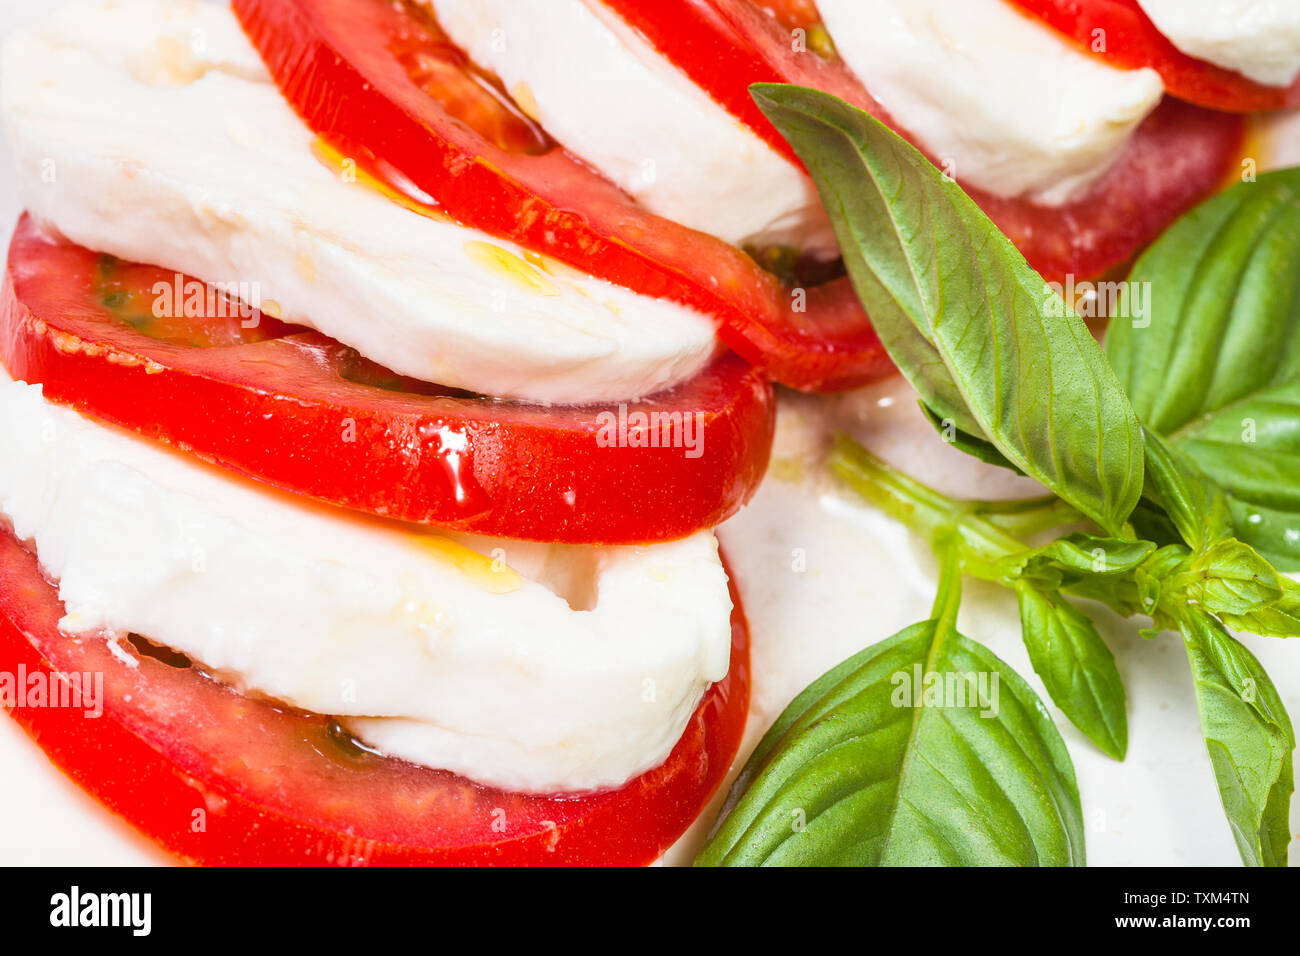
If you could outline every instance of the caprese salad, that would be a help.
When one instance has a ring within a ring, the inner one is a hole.
[[[1131,515],[1060,488],[983,414],[961,378],[927,393],[953,359],[940,335],[909,365],[897,324],[915,303],[847,245],[858,228],[952,241],[937,212],[902,217],[889,191],[911,180],[860,179],[882,198],[868,220],[833,175],[845,158],[808,152],[789,116],[753,90],[799,87],[834,95],[847,138],[861,147],[872,122],[907,139],[972,206],[963,223],[990,221],[1024,276],[1092,278],[1123,267],[1180,217],[1240,174],[1248,112],[1297,104],[1300,17],[1281,4],[971,0],[312,0],[79,0],[7,38],[0,67],[0,109],[23,203],[0,291],[0,667],[18,676],[3,704],[62,770],[179,859],[212,864],[649,864],[708,809],[741,754],[750,699],[750,630],[714,531],[753,497],[769,465],[779,385],[810,393],[859,388],[902,368],[940,424],[1048,486],[1082,520],[1121,541]],[[1070,835],[1072,770],[1041,788]],[[1026,724],[1058,765],[1057,739],[1030,715]],[[1041,852],[1038,862],[1079,862],[1068,848]],[[1149,507],[1178,524],[1167,494]]]

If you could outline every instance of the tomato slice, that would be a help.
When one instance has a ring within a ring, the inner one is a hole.
[[[1288,87],[1266,86],[1235,72],[1183,53],[1163,35],[1135,0],[1010,0],[1013,4],[1059,31],[1086,51],[1124,68],[1152,68],[1159,73],[1168,93],[1180,99],[1205,107],[1230,112],[1247,112],[1279,109],[1300,105],[1300,78]],[[1104,47],[1097,42],[1104,38]]]
[[[1007,199],[967,186],[967,191],[1039,271],[1050,279],[1097,276],[1129,260],[1183,212],[1220,186],[1239,161],[1245,130],[1241,119],[1167,100],[1137,129],[1125,152],[1083,197],[1062,206],[1047,206],[1020,199]],[[731,113],[788,156],[793,156],[781,135],[767,122],[749,95],[749,85],[758,81],[793,83],[827,91],[867,111],[906,136],[906,132],[869,93],[831,48],[816,42],[816,15],[813,0],[664,0],[653,4],[634,0],[602,0]],[[805,52],[792,52],[792,27],[805,28]]]
[[[85,716],[92,701],[62,698],[80,706],[49,706],[54,696],[6,701],[13,716],[55,764],[97,799],[168,850],[190,861],[219,865],[642,865],[657,859],[702,811],[728,772],[743,737],[749,698],[748,629],[733,586],[731,671],[709,689],[667,762],[615,791],[551,797],[501,792],[452,775],[375,754],[359,745],[326,717],[294,711],[243,696],[206,675],[184,658],[139,639],[111,641],[103,636],[70,637],[57,629],[64,609],[53,586],[42,577],[36,558],[0,527],[0,671],[24,677],[24,686],[51,685],[57,674],[70,675],[102,674],[101,716]]]
[[[349,156],[375,159],[394,169],[455,219],[639,292],[684,303],[718,318],[724,343],[778,381],[804,390],[832,390],[860,385],[888,373],[893,367],[845,278],[807,290],[788,288],[733,245],[648,213],[586,165],[531,130],[503,92],[470,68],[430,17],[411,3],[380,0],[235,0],[234,9],[289,103],[311,128]]]
[[[723,354],[693,380],[639,402],[618,406],[548,407],[511,403],[459,393],[396,376],[330,338],[255,314],[248,320],[220,298],[195,304],[196,316],[155,317],[153,286],[207,288],[153,266],[127,264],[46,235],[26,216],[13,237],[0,303],[0,359],[13,377],[43,385],[46,397],[293,493],[389,518],[504,537],[575,543],[639,543],[677,538],[722,522],[752,496],[765,471],[774,429],[774,395],[765,377],[734,354]]]

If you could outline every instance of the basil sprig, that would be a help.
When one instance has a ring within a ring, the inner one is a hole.
[[[1106,351],[1141,420],[1222,489],[1238,536],[1284,570],[1300,570],[1300,170],[1283,170],[1237,185],[1183,217],[1135,263],[1124,292],[1140,287],[1149,289],[1149,311],[1142,322],[1116,318],[1107,334]]]
[[[758,84],[750,89],[761,110],[788,140],[813,177],[833,223],[851,280],[892,358],[932,412],[969,435],[987,440],[1012,463],[1113,534],[1121,531],[1142,492],[1143,440],[1133,409],[1090,332],[956,183],[944,177],[923,155],[874,118],[825,93],[792,86]]]
[[[991,653],[954,630],[963,573],[1013,588],[1031,661],[1057,707],[1102,750],[1122,759],[1127,737],[1125,694],[1113,657],[1075,596],[1100,601],[1122,615],[1150,617],[1147,638],[1178,630],[1190,659],[1202,728],[1226,815],[1246,864],[1285,865],[1295,737],[1282,701],[1260,664],[1228,628],[1279,637],[1300,636],[1300,585],[1279,574],[1269,558],[1300,561],[1300,380],[1300,204],[1293,193],[1300,171],[1270,176],[1213,200],[1177,224],[1138,262],[1133,280],[1154,283],[1151,323],[1144,329],[1115,323],[1107,348],[1121,374],[1112,375],[1081,321],[1060,304],[1045,309],[1048,288],[965,195],[885,126],[831,96],[797,88],[759,85],[754,98],[803,159],[823,194],[857,291],[893,358],[919,392],[925,412],[951,443],[981,460],[1015,468],[1041,481],[1057,498],[998,503],[956,501],[901,474],[841,436],[830,467],[849,487],[929,540],[945,561],[933,617],[845,661],[802,693],[769,731],[739,779],[701,863],[1079,863],[1084,855],[1073,771],[1055,729],[1027,685]],[[981,672],[1008,689],[1006,719],[975,705],[900,701],[886,693],[909,669],[921,680],[962,688]],[[1034,548],[1024,536],[1093,520],[1104,534],[1073,533]]]

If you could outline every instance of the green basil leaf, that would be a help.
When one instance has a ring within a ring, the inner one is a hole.
[[[1227,616],[1238,617],[1266,609],[1282,599],[1283,593],[1281,578],[1268,561],[1247,545],[1232,537],[1216,543],[1192,559],[1186,576],[1185,593],[1196,603],[1223,620]]]
[[[936,622],[930,621],[909,628],[847,660],[812,684],[794,700],[764,737],[733,788],[731,809],[698,859],[696,865],[1083,865],[1084,859],[1082,816],[1073,768],[1060,736],[1031,687],[986,648],[953,632],[936,646]]]
[[[1300,637],[1300,584],[1284,576],[1279,576],[1281,594],[1277,600],[1266,606],[1253,608],[1241,613],[1219,611],[1218,615],[1225,625],[1235,630],[1260,636],[1281,638]]]
[[[1300,570],[1300,490],[1294,477],[1300,473],[1300,170],[1283,170],[1234,187],[1178,220],[1135,264],[1126,287],[1149,291],[1148,324],[1116,320],[1107,335],[1106,351],[1142,422],[1164,436],[1225,491],[1238,536],[1287,570]]]
[[[812,175],[835,228],[851,280],[892,358],[940,419],[951,419],[963,432],[987,439],[1015,466],[1079,509],[1110,533],[1119,533],[1141,494],[1143,463],[1142,436],[1131,405],[1087,328],[968,196],[908,143],[877,120],[828,94],[793,86],[757,84],[750,91],[764,113],[791,144]]]
[[[1180,448],[1229,493],[1229,504],[1238,536],[1272,557],[1279,569],[1300,571],[1300,493],[1296,476],[1300,474],[1300,380],[1238,405],[1176,435]]]
[[[1130,517],[1130,522],[1135,532],[1140,539],[1149,541],[1159,546],[1174,544],[1182,544],[1184,540],[1165,511],[1150,500],[1141,500]]]
[[[924,414],[943,439],[962,452],[988,464],[1008,469],[1020,474],[1024,473],[1009,461],[993,444],[958,428],[953,420],[943,418],[934,410],[921,401],[920,406]]]
[[[1195,684],[1201,723],[1225,812],[1243,860],[1247,865],[1285,866],[1290,842],[1289,808],[1293,787],[1292,753],[1296,744],[1290,719],[1272,682],[1256,658],[1211,616],[1190,610],[1181,623]]]
[[[1146,445],[1146,484],[1148,497],[1159,503],[1187,545],[1198,552],[1231,533],[1232,521],[1226,496],[1221,488],[1203,474],[1197,466],[1148,427],[1144,426]]]
[[[1010,577],[1043,579],[1049,582],[1070,583],[1083,577],[1125,574],[1133,572],[1156,551],[1156,545],[1147,541],[1095,536],[1077,531],[1057,539],[1042,547],[1015,556],[1008,563],[1008,573]]]
[[[1024,642],[1032,664],[1052,699],[1078,729],[1108,755],[1123,760],[1127,744],[1126,695],[1114,657],[1089,618],[1055,592],[1041,590],[1028,580],[1021,580],[1016,586]]]
[[[1264,556],[1280,571],[1291,573],[1300,571],[1300,515],[1293,512],[1268,508],[1243,501],[1234,496],[1229,496],[1228,502],[1235,529],[1239,538],[1253,547]]]

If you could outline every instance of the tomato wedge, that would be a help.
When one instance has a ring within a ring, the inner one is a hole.
[[[380,0],[235,0],[234,9],[284,95],[311,128],[346,154],[392,167],[453,218],[642,293],[681,302],[718,318],[724,343],[781,383],[805,390],[832,390],[860,385],[888,373],[893,367],[845,278],[807,290],[788,288],[733,245],[648,213],[595,172],[532,129],[502,91],[471,69],[430,17],[411,3]]]
[[[13,237],[0,303],[0,359],[13,377],[43,385],[46,397],[293,493],[389,518],[504,537],[575,543],[639,543],[678,538],[722,522],[754,494],[766,468],[774,426],[773,390],[763,375],[733,354],[723,354],[689,383],[626,406],[538,407],[456,393],[394,375],[322,335],[256,315],[247,320],[221,300],[204,298],[200,315],[157,317],[153,284],[184,288],[193,281],[151,266],[127,264],[46,235],[26,216]]]
[[[34,697],[13,702],[12,715],[58,767],[103,804],[183,859],[213,865],[639,865],[658,859],[702,811],[728,771],[743,737],[749,697],[748,630],[735,590],[730,674],[709,689],[668,761],[617,790],[581,796],[550,797],[504,792],[365,750],[326,717],[288,710],[241,695],[209,677],[180,655],[152,647],[141,639],[71,638],[57,629],[65,609],[31,553],[0,527],[0,670],[48,686],[59,675],[103,674],[100,717],[88,717],[85,698],[75,707],[36,706]]]
[[[1150,67],[1159,73],[1169,95],[1201,106],[1229,112],[1247,112],[1271,110],[1300,105],[1300,79],[1287,87],[1268,86],[1180,51],[1155,25],[1136,0],[1010,0],[1013,4],[1051,26],[1085,50],[1119,67],[1130,68]],[[1104,37],[1104,48],[1096,42]]]
[[[1097,276],[1129,260],[1184,211],[1220,186],[1239,161],[1244,135],[1242,120],[1167,100],[1137,130],[1123,155],[1086,195],[1064,206],[1045,206],[1021,199],[1004,199],[968,186],[967,191],[1039,271],[1050,279]],[[765,119],[749,95],[749,85],[758,81],[793,83],[827,91],[867,111],[903,134],[908,134],[870,94],[837,56],[818,54],[815,42],[804,52],[792,51],[791,24],[800,25],[813,37],[816,27],[815,8],[811,0],[667,0],[650,4],[635,0],[602,0],[731,113],[788,156],[793,155],[783,138]]]

